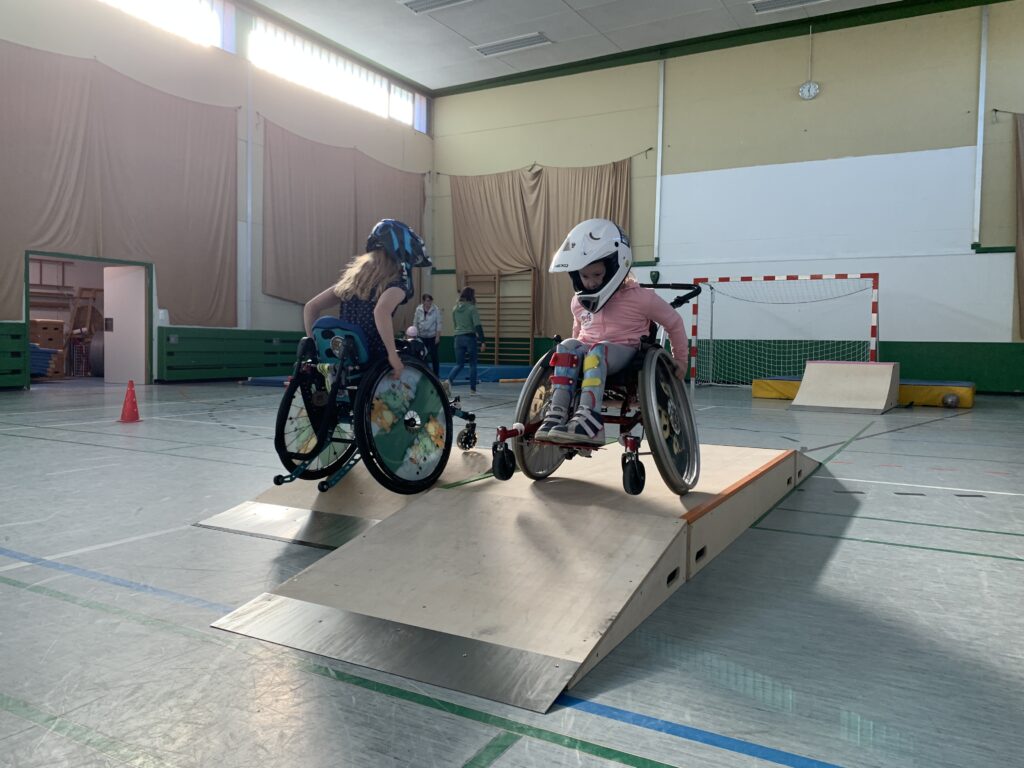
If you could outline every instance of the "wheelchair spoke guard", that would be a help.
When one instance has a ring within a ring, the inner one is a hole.
[[[440,382],[419,361],[405,360],[405,367],[399,379],[393,378],[391,368],[384,362],[374,366],[361,383],[358,392],[353,416],[357,443],[368,470],[385,487],[393,492],[407,494],[418,493],[431,487],[444,470],[451,450],[453,418],[450,404]]]

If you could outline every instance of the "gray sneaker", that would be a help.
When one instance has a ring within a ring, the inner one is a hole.
[[[534,439],[539,440],[547,440],[552,429],[563,426],[568,416],[568,412],[565,406],[550,404],[546,412],[542,424],[534,434]]]
[[[556,426],[547,433],[547,439],[552,442],[575,445],[587,445],[602,446],[605,441],[605,432],[602,417],[600,413],[586,406],[580,406],[570,420],[563,426]]]

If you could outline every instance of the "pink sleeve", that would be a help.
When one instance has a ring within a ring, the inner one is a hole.
[[[646,289],[648,293],[648,317],[665,328],[671,342],[673,358],[687,364],[689,356],[689,349],[686,334],[684,321],[676,309],[672,308],[670,304],[656,294],[654,290]]]
[[[570,308],[573,319],[573,326],[571,336],[571,338],[578,338],[581,328],[577,312],[577,310],[580,306],[577,298],[574,296],[571,301]]]

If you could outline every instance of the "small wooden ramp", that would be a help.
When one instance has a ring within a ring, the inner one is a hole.
[[[882,414],[896,406],[899,392],[899,362],[864,362],[808,361],[797,394],[789,408],[796,410],[811,410],[871,414]]]
[[[701,483],[683,498],[671,493],[648,460],[647,486],[640,497],[627,496],[621,486],[620,452],[615,447],[565,465],[548,481],[534,483],[518,473],[506,483],[489,478],[405,499],[405,505],[272,592],[266,592],[215,623],[215,627],[544,713],[565,687],[571,687],[673,593],[818,465],[797,451],[702,445]]]

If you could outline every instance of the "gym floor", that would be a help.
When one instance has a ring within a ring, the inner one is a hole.
[[[978,396],[973,410],[898,409],[881,416],[791,412],[784,401],[752,401],[749,389],[698,389],[695,399],[701,442],[803,450],[826,464],[675,594],[545,716],[209,628],[209,623],[303,570],[326,553],[319,549],[194,526],[266,490],[279,467],[271,442],[280,389],[223,383],[137,387],[141,423],[118,423],[125,387],[70,379],[0,394],[0,493],[5,500],[0,520],[0,767],[172,766],[178,768],[366,766],[723,766],[999,768],[1020,764],[1024,738],[1024,397]],[[495,425],[510,423],[519,384],[484,384],[463,403],[479,415],[482,448],[488,449]],[[648,458],[649,483],[657,471]]]

